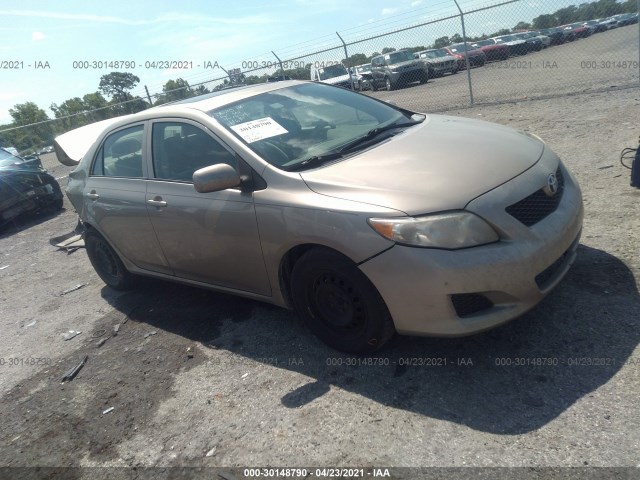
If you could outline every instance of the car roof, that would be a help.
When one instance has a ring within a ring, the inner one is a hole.
[[[184,108],[194,109],[206,112],[219,107],[263,93],[302,83],[312,83],[308,81],[288,80],[278,82],[249,85],[244,85],[185,99],[151,108],[134,115],[138,115],[150,112],[158,113],[164,110],[181,110]]]
[[[113,118],[93,123],[62,134],[55,138],[54,145],[58,159],[62,163],[69,166],[77,165],[80,160],[94,142],[98,138],[108,130],[112,130],[132,123],[145,121],[159,117],[179,116],[196,111],[207,112],[219,107],[252,97],[260,94],[277,90],[290,86],[313,82],[305,81],[290,80],[286,81],[259,84],[227,89],[155,107],[133,114]]]

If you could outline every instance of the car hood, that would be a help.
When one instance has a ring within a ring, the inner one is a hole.
[[[419,67],[422,68],[422,63],[417,59],[413,59],[415,60],[409,60],[401,62],[390,64],[389,63],[388,68],[392,71],[402,70],[415,67]]]
[[[454,61],[456,60],[455,57],[448,55],[450,56],[425,59],[424,60],[430,63],[442,63]]]
[[[473,48],[475,49],[468,49],[466,53],[470,56],[478,56],[483,55],[483,53],[481,49]],[[465,51],[462,49],[459,50],[454,53],[463,56],[465,55]]]
[[[38,173],[42,173],[46,172],[42,166],[38,164],[34,164],[29,162],[24,162],[11,165],[7,165],[0,167],[0,173],[25,172]]]
[[[403,131],[379,144],[345,160],[310,171],[301,172],[301,176],[310,189],[320,194],[399,210],[410,215],[464,208],[469,201],[506,182],[533,166],[542,156],[544,144],[534,137],[511,128],[486,122],[456,117],[430,115],[422,124]]]
[[[350,81],[350,76],[347,74],[339,76],[330,78],[329,78],[325,80],[321,80],[322,83],[331,84],[329,85],[334,85],[339,83],[348,82]]]

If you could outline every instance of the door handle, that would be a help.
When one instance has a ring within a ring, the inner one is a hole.
[[[98,199],[99,197],[99,196],[95,191],[91,191],[91,192],[86,194],[86,197],[91,199],[94,200]]]
[[[167,206],[167,202],[162,200],[156,199],[148,199],[147,202],[149,204],[158,207],[165,207]]]

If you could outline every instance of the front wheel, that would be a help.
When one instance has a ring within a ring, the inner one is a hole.
[[[336,253],[320,249],[307,251],[296,263],[291,274],[291,294],[296,311],[313,333],[328,345],[343,352],[363,354],[377,350],[393,336],[395,330],[391,317],[385,304],[377,290],[364,274],[348,259]]]
[[[105,283],[110,287],[116,290],[128,290],[132,288],[135,282],[135,277],[129,273],[117,254],[105,239],[98,233],[92,230],[87,230],[84,235],[86,250],[90,261],[96,272]]]
[[[392,91],[394,88],[394,86],[391,81],[388,77],[385,77],[385,87],[387,91]]]

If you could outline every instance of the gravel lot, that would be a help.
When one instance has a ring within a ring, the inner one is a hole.
[[[148,281],[139,291],[122,294],[106,288],[94,272],[83,250],[68,255],[51,246],[48,239],[72,231],[77,219],[68,202],[63,213],[26,219],[0,233],[1,413],[3,438],[0,450],[0,466],[451,466],[628,466],[640,466],[640,348],[640,298],[637,287],[640,276],[640,190],[629,188],[629,172],[618,163],[620,149],[639,143],[640,88],[630,86],[634,71],[623,88],[611,88],[615,72],[605,71],[588,82],[590,93],[449,110],[450,114],[493,121],[539,134],[564,160],[583,187],[586,215],[578,260],[561,285],[539,306],[516,321],[487,333],[462,339],[397,338],[368,365],[348,365],[354,360],[328,349],[302,327],[292,312],[244,299],[157,281]],[[464,73],[417,87],[375,95],[418,110],[446,110],[438,87],[466,81]],[[533,98],[549,91],[534,75],[516,86]],[[88,362],[72,382],[61,385],[61,376],[87,354]],[[56,178],[69,173],[51,154],[42,159]],[[441,366],[407,366],[402,359],[440,359]],[[477,99],[487,103],[518,92],[494,94],[480,88]],[[59,478],[94,478],[89,471],[74,470]],[[625,45],[625,28],[603,34]],[[498,69],[474,69],[489,84]],[[572,76],[572,91],[583,90],[584,74]],[[71,329],[83,332],[67,342],[60,335]],[[559,48],[585,48],[595,37]],[[519,358],[531,364],[543,358],[547,365],[514,366]],[[87,286],[65,295],[60,293],[79,284]],[[534,55],[551,55],[553,49]]]

